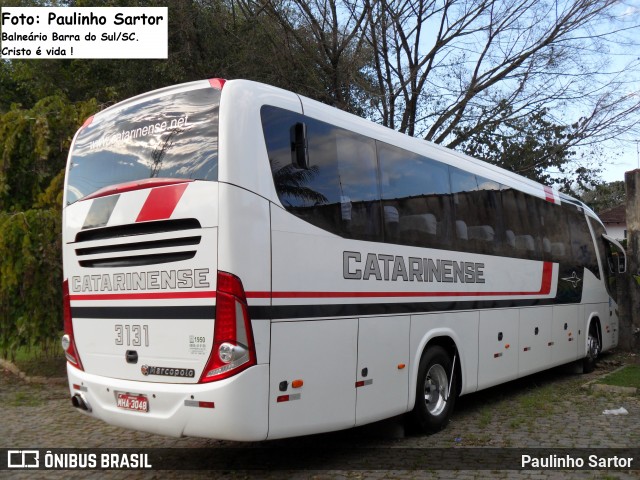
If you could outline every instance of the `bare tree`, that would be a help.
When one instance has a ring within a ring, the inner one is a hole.
[[[639,65],[637,57],[626,64],[611,62],[611,53],[631,52],[638,47],[638,13],[629,15],[624,4],[610,0],[367,0],[368,40],[374,52],[379,121],[391,128],[455,148],[474,136],[509,119],[523,119],[544,109],[557,124],[570,126],[574,134],[566,136],[566,147],[617,137],[637,127],[640,119],[640,98],[637,88]]]
[[[364,5],[357,0],[239,0],[238,5],[246,18],[258,18],[266,16],[280,25],[280,31],[272,40],[277,43],[278,56],[287,58],[302,73],[301,77],[306,83],[300,86],[297,90],[336,107],[363,115],[366,109],[363,99],[370,84],[366,78],[366,65],[372,54],[365,37],[366,19],[367,12]]]
[[[401,132],[455,148],[542,181],[550,181],[549,171],[568,172],[569,166],[585,180],[593,177],[594,169],[580,160],[576,147],[640,135],[640,62],[637,53],[640,42],[640,12],[616,0],[236,0],[247,18],[275,20],[280,29],[272,40],[280,55],[300,71],[298,91],[329,104],[360,114]]]

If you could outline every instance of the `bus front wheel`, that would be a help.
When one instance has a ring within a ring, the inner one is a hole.
[[[437,346],[431,346],[423,355],[419,365],[414,410],[410,413],[411,425],[426,433],[434,433],[445,427],[449,421],[454,405],[456,397],[456,383],[452,379],[453,371],[451,358],[444,348]]]
[[[595,368],[597,359],[600,351],[600,344],[597,333],[596,326],[592,325],[589,331],[587,342],[587,349],[586,356],[583,360],[583,369],[584,373],[588,373],[592,372]]]

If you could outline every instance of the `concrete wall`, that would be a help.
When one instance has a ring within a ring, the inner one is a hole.
[[[640,169],[625,173],[626,199],[627,241],[627,273],[618,280],[620,302],[619,306],[620,320],[620,330],[619,343],[621,348],[636,351],[640,350],[640,301]]]

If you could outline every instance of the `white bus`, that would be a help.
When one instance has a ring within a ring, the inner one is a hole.
[[[244,441],[272,439],[344,429],[407,413],[411,424],[426,432],[440,430],[450,418],[456,397],[562,364],[582,360],[588,370],[600,352],[616,346],[619,337],[614,274],[623,267],[623,251],[606,233],[597,216],[580,202],[520,176],[422,140],[409,137],[290,92],[249,81],[212,79],[160,89],[114,105],[87,120],[73,140],[66,173],[63,216],[65,349],[72,402],[81,412],[115,425],[172,436],[195,436]]]

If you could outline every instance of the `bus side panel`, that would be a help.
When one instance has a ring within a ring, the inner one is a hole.
[[[577,325],[578,315],[578,305],[562,305],[553,307],[552,343],[553,341],[552,354],[552,365],[558,365],[572,361],[576,359],[578,354],[577,337],[578,329]]]
[[[477,372],[479,312],[440,313],[417,315],[411,315],[411,336],[410,343],[411,361],[409,375],[410,382],[408,410],[413,408],[415,399],[417,376],[420,360],[426,345],[433,339],[439,337],[450,337],[457,346],[462,374],[462,387],[461,394],[474,392],[477,388]]]
[[[586,343],[588,334],[589,322],[595,317],[599,318],[602,337],[602,343],[601,347],[604,352],[618,345],[618,320],[617,307],[614,301],[609,299],[605,285],[605,280],[598,279],[589,270],[585,270],[583,292],[582,298],[585,310],[583,315],[577,318],[584,319],[584,326],[580,325],[579,327],[584,329],[585,335],[581,336],[581,343],[578,349],[578,353],[579,357],[584,357],[586,353]]]
[[[356,318],[346,319],[272,323],[272,338],[269,407],[269,439],[318,433],[353,427],[355,423],[357,342],[358,322]],[[303,382],[297,389],[294,381]]]
[[[523,308],[520,312],[519,337],[519,361],[518,376],[520,377],[540,371],[548,367],[551,363],[553,307],[549,307]]]
[[[270,304],[271,278],[271,255],[269,203],[263,198],[250,192],[232,185],[219,183],[219,219],[220,223],[219,234],[218,269],[238,276],[242,281],[249,307],[249,313],[255,326],[253,330],[258,363],[267,363],[269,352],[269,319],[264,316],[256,315],[256,311],[263,313]],[[255,322],[261,322],[258,326]]]
[[[517,378],[518,373],[519,331],[519,309],[506,309],[504,310],[488,310],[480,312],[479,358],[478,365],[478,389],[485,388]]]
[[[361,425],[403,413],[407,410],[408,399],[409,343],[410,317],[406,316],[359,318],[358,344],[356,425]]]
[[[610,317],[609,326],[610,324],[610,338],[609,336],[610,342],[608,348],[615,348],[618,344],[618,334],[619,328],[618,323],[619,319],[617,314]]]
[[[614,315],[607,317],[600,317],[601,321],[602,337],[602,351],[606,351],[617,346],[618,338],[618,317],[614,312]]]
[[[260,112],[261,107],[266,104],[275,106],[302,113],[299,95],[284,90],[245,80],[234,80],[225,83],[220,108],[220,117],[219,138],[220,148],[219,181],[239,185],[271,201],[278,202],[263,134]]]

